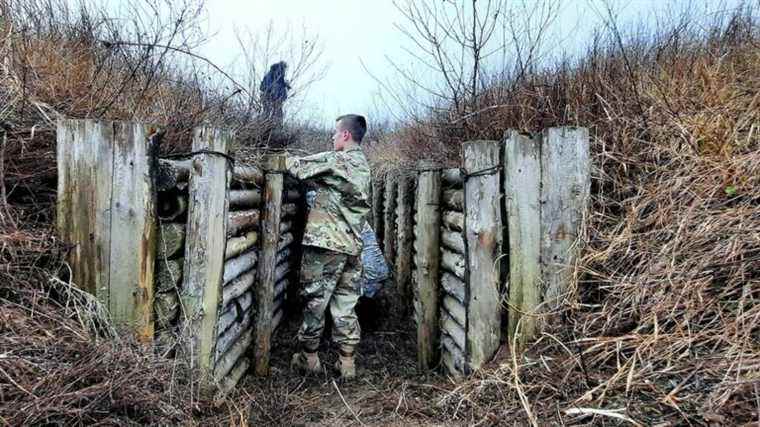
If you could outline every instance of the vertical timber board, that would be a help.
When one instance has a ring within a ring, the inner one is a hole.
[[[127,327],[134,332],[140,341],[151,342],[154,334],[153,305],[154,287],[154,268],[156,244],[156,203],[150,168],[150,158],[152,139],[146,126],[138,123],[116,122],[112,126],[114,136],[113,155],[113,176],[111,206],[111,232],[112,242],[110,250],[111,268],[109,300],[110,311],[115,324]]]
[[[522,345],[534,335],[537,328],[536,310],[541,302],[540,250],[541,236],[540,220],[541,216],[540,191],[541,170],[540,166],[541,150],[541,135],[533,137],[511,130],[506,133],[504,146],[505,170],[504,190],[509,234],[509,291],[508,341],[510,345],[514,342],[519,321],[519,332],[516,341],[518,345]]]
[[[419,177],[415,200],[417,204],[416,221],[414,228],[414,261],[415,265],[414,276],[414,300],[417,329],[417,351],[418,365],[421,370],[433,369],[439,360],[439,340],[440,331],[438,318],[439,304],[439,285],[441,214],[440,210],[441,188],[441,177],[440,166],[432,162],[422,160],[418,165]]]
[[[276,155],[268,158],[265,177],[263,206],[262,210],[261,229],[262,236],[261,243],[261,253],[258,263],[258,284],[256,288],[256,311],[254,327],[255,331],[254,354],[254,371],[256,375],[263,376],[268,375],[272,332],[274,289],[276,278],[277,253],[279,244],[283,188],[284,184],[285,156]]]
[[[387,260],[391,263],[395,260],[396,248],[395,246],[397,237],[395,216],[396,212],[397,192],[397,175],[393,173],[388,173],[385,178],[384,229],[383,249]]]
[[[542,279],[544,286],[543,298],[547,310],[552,310],[558,307],[569,290],[573,279],[573,267],[578,255],[577,241],[590,191],[590,165],[589,136],[587,128],[559,127],[544,129],[542,137],[541,160],[541,187],[542,191],[541,228],[542,239],[541,246]]]
[[[413,231],[413,206],[414,200],[412,199],[415,183],[413,177],[406,172],[399,176],[398,183],[396,210],[396,224],[397,236],[395,266],[395,272],[396,282],[401,298],[400,303],[401,313],[407,314],[412,300],[411,274],[412,266],[412,248],[414,236]]]
[[[192,161],[189,185],[189,200],[184,267],[184,279],[181,296],[190,325],[185,327],[192,366],[197,367],[209,377],[213,373],[218,320],[219,305],[221,301],[221,291],[226,240],[226,228],[228,205],[228,189],[231,176],[231,169],[226,157],[205,153],[196,155]],[[225,154],[232,137],[232,133],[212,128],[197,128],[194,134],[193,151],[208,150]]]
[[[113,164],[113,125],[109,122],[101,122],[90,120],[59,120],[57,127],[57,157],[59,177],[58,190],[57,223],[60,236],[65,241],[74,245],[68,259],[72,270],[72,281],[81,288],[95,295],[105,308],[109,309],[109,295],[111,228],[111,199]]]
[[[382,252],[383,249],[384,232],[383,221],[384,220],[383,213],[384,198],[383,189],[383,182],[378,177],[374,177],[372,185],[373,201],[372,200],[373,227],[378,244]]]
[[[500,342],[501,305],[500,296],[500,265],[502,230],[500,191],[500,175],[497,168],[500,161],[500,144],[495,141],[474,141],[463,144],[464,167],[468,176],[465,181],[465,236],[467,252],[467,309],[466,350],[469,368],[475,370],[479,369],[497,350]]]

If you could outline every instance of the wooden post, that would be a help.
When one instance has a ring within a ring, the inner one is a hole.
[[[62,239],[75,245],[68,258],[74,274],[72,280],[82,288],[94,294],[109,311],[115,324],[135,332],[140,341],[152,341],[154,331],[153,308],[155,244],[156,238],[156,203],[150,162],[153,146],[148,127],[140,124],[89,120],[60,120],[57,125],[58,187],[57,226]]]
[[[384,222],[383,209],[384,205],[383,182],[375,177],[372,182],[372,198],[373,196],[372,205],[373,227],[378,244],[381,250],[383,250],[384,230]]]
[[[269,359],[271,346],[272,324],[272,314],[278,246],[280,237],[280,228],[284,179],[285,162],[286,156],[276,155],[267,159],[264,188],[264,203],[262,211],[261,228],[261,253],[258,266],[258,284],[256,288],[256,299],[257,307],[254,328],[255,332],[254,349],[254,371],[256,375],[263,376],[269,374]]]
[[[396,216],[397,188],[397,174],[391,173],[386,176],[385,182],[384,229],[383,249],[385,256],[389,263],[393,264],[396,256],[396,238],[397,240],[395,214]]]
[[[414,273],[414,299],[415,317],[417,324],[417,355],[419,368],[425,370],[434,368],[439,358],[439,347],[438,340],[440,332],[438,317],[439,307],[439,268],[441,219],[440,210],[441,186],[440,167],[437,163],[429,161],[420,161],[417,167],[419,174],[419,179],[415,198],[417,203],[416,222],[414,229],[415,268]]]
[[[414,237],[413,224],[413,205],[414,177],[405,173],[399,176],[397,193],[396,214],[397,246],[395,262],[395,270],[396,284],[401,298],[400,299],[399,309],[401,314],[406,315],[411,307],[413,297],[412,288],[412,249]]]
[[[467,253],[466,283],[468,287],[467,297],[467,325],[466,350],[469,368],[475,370],[480,368],[497,351],[500,341],[501,306],[499,258],[501,254],[502,226],[500,202],[500,175],[498,168],[500,161],[500,150],[499,143],[495,141],[476,141],[463,144],[464,164],[467,175],[464,186],[465,194],[465,238]]]
[[[216,346],[219,308],[222,297],[221,293],[226,239],[226,222],[228,207],[227,191],[231,177],[230,165],[224,156],[212,154],[197,154],[192,161],[189,185],[189,200],[184,269],[184,280],[181,297],[189,323],[184,329],[188,335],[189,353],[192,365],[199,367],[204,374],[209,375],[213,373]],[[193,151],[207,150],[226,154],[227,147],[232,137],[231,133],[211,128],[201,128],[194,130]]]
[[[588,130],[585,128],[560,127],[545,129],[542,134],[543,142],[541,153],[541,172],[542,206],[541,211],[542,235],[541,250],[542,278],[545,287],[544,296],[546,308],[550,310],[557,308],[565,297],[573,280],[573,268],[579,253],[578,239],[590,191],[590,162]]]
[[[509,292],[508,341],[510,345],[515,341],[515,333],[519,334],[516,341],[520,347],[534,335],[537,329],[537,309],[541,302],[541,279],[540,256],[541,230],[540,224],[541,214],[540,164],[541,152],[541,135],[533,137],[511,130],[506,133],[504,146],[505,170],[504,190],[509,233]]]

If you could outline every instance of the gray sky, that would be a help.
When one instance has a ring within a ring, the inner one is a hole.
[[[240,66],[242,59],[235,32],[246,31],[262,35],[270,21],[276,33],[291,34],[296,40],[303,29],[309,34],[317,36],[323,47],[320,64],[327,67],[324,78],[310,86],[297,113],[300,118],[314,120],[318,123],[329,124],[336,115],[350,112],[377,116],[386,113],[376,106],[377,82],[362,68],[360,60],[380,78],[393,77],[386,55],[404,64],[411,64],[411,58],[402,48],[411,44],[393,25],[404,21],[390,0],[208,0],[208,30],[217,34],[201,51],[212,61],[226,68]],[[548,45],[555,54],[561,51],[576,52],[587,43],[589,34],[601,23],[598,12],[601,0],[565,0],[556,20],[552,24]],[[686,8],[716,9],[722,2],[702,0],[612,0],[622,22],[633,21],[643,17],[650,17],[654,12]],[[415,70],[421,80],[431,77],[418,65]],[[734,4],[738,1],[728,0],[727,4]],[[516,0],[510,3],[518,4],[523,0]]]

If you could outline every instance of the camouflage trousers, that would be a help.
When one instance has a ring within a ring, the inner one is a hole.
[[[325,317],[328,306],[333,320],[332,337],[342,354],[352,354],[360,339],[360,328],[355,309],[360,294],[362,266],[360,256],[353,256],[320,248],[305,246],[300,274],[301,287],[299,292],[305,300],[303,315],[303,322],[298,333],[298,340],[302,347],[308,351],[317,351],[325,325]]]

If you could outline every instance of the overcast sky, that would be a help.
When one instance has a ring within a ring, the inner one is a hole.
[[[324,49],[320,64],[327,67],[324,78],[311,86],[298,113],[302,117],[328,123],[337,115],[350,112],[364,114],[382,114],[382,106],[378,111],[376,99],[378,84],[362,67],[361,61],[378,77],[387,78],[393,75],[385,56],[392,57],[402,63],[410,63],[410,58],[403,50],[403,46],[409,46],[408,40],[393,26],[404,21],[390,0],[210,0],[207,3],[209,18],[207,23],[209,31],[216,33],[202,51],[212,61],[225,67],[242,62],[234,30],[262,33],[271,21],[276,32],[296,34],[303,28],[309,33],[318,37]],[[553,27],[552,48],[568,51],[579,50],[596,26],[600,25],[600,17],[588,6],[599,0],[566,0]],[[649,16],[656,11],[682,8],[691,5],[696,8],[717,7],[718,2],[705,0],[612,0],[623,22]]]

